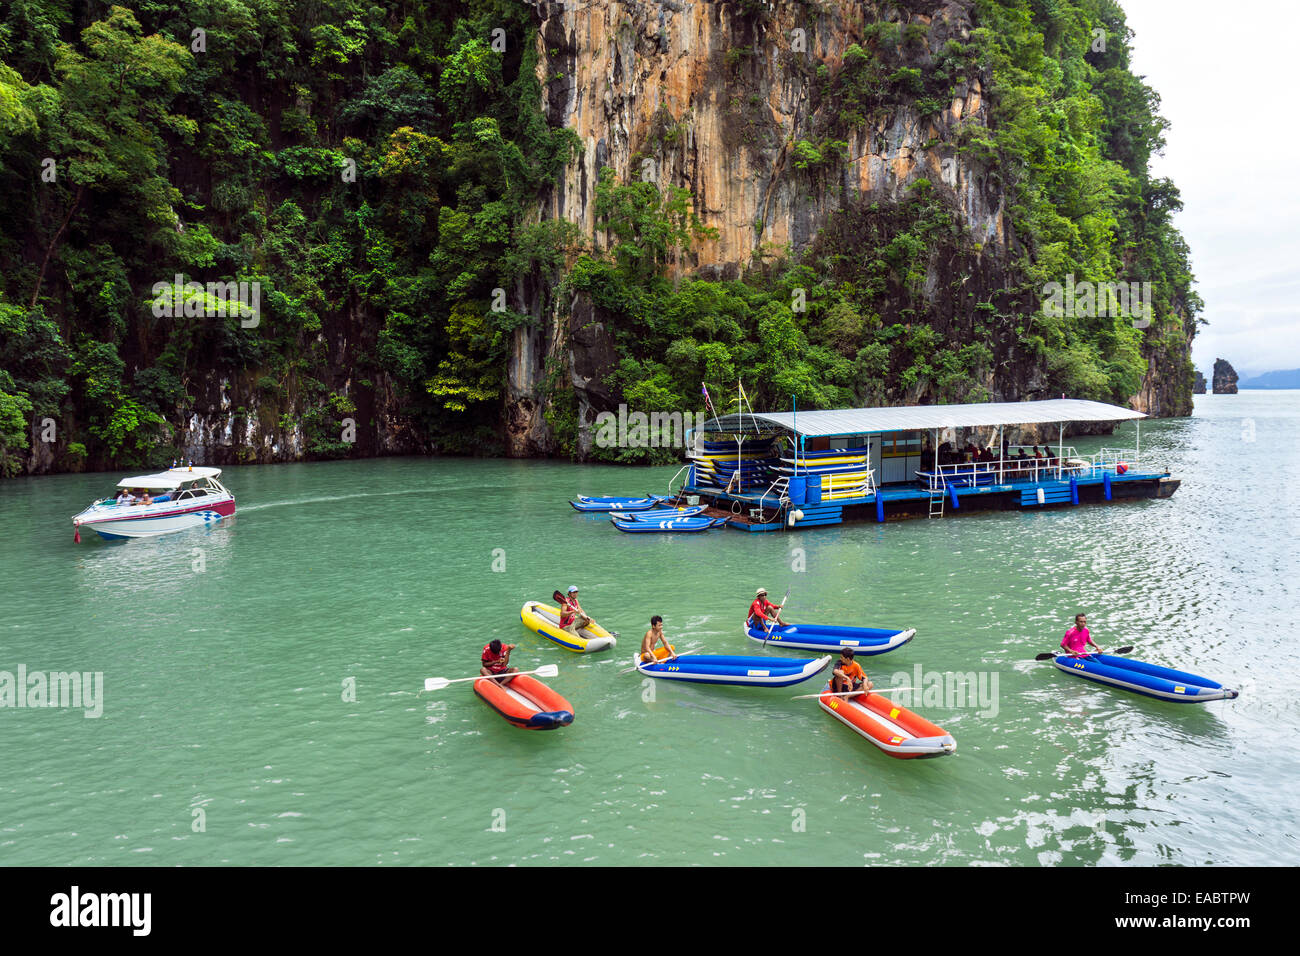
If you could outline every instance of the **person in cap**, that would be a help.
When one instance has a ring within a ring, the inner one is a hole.
[[[586,615],[578,601],[578,589],[576,585],[570,585],[567,595],[558,595],[561,602],[560,608],[561,616],[560,624],[561,628],[576,636],[580,636],[578,631],[594,623],[592,619]]]
[[[850,648],[845,646],[842,650],[840,659],[832,674],[831,683],[831,693],[854,692],[869,693],[874,685],[867,677],[860,665],[854,660],[854,651]]]
[[[765,588],[759,588],[756,592],[756,596],[749,609],[747,625],[761,628],[765,630],[769,627],[769,622],[773,622],[779,626],[786,626],[786,622],[781,619],[779,608],[767,600],[767,592]]]

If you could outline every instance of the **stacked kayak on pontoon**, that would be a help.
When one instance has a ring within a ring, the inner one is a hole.
[[[592,653],[616,646],[616,637],[594,622],[590,627],[579,629],[577,636],[560,627],[560,613],[559,608],[534,601],[528,601],[523,606],[520,613],[521,621],[532,631],[569,650],[581,653]]]
[[[704,441],[702,452],[689,457],[695,468],[696,484],[742,491],[765,488],[773,479],[769,469],[778,461],[773,438],[745,441],[741,443],[722,441]]]
[[[1238,692],[1208,678],[1124,657],[1104,654],[1094,654],[1084,657],[1060,655],[1054,658],[1055,667],[1065,672],[1093,682],[1172,702],[1204,702],[1238,697]]]
[[[804,477],[810,485],[820,480],[823,501],[866,496],[872,489],[868,447],[858,447],[849,449],[802,452],[796,457],[783,457],[773,471],[777,474],[788,477]]]
[[[856,655],[878,655],[895,649],[911,641],[915,634],[915,629],[898,630],[811,624],[773,626],[769,633],[761,626],[747,624],[744,629],[746,636],[758,642],[767,642],[769,646],[779,646],[836,653],[845,648],[851,648]]]

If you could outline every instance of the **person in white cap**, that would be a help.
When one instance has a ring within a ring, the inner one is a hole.
[[[769,621],[775,622],[779,626],[787,625],[780,617],[779,608],[767,600],[767,589],[759,587],[756,592],[756,597],[750,607],[746,624],[766,629]]]
[[[594,623],[590,617],[586,615],[578,601],[578,589],[576,585],[571,585],[561,607],[561,627],[575,636],[579,636],[579,630],[589,626]]]

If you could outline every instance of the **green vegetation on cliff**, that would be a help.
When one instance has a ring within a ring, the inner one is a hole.
[[[605,384],[612,397],[642,411],[697,409],[701,380],[724,391],[741,376],[757,405],[805,407],[899,401],[979,401],[994,383],[1020,398],[1059,392],[1123,402],[1137,390],[1150,359],[1191,395],[1186,345],[1198,312],[1184,243],[1170,222],[1178,191],[1146,172],[1163,130],[1154,93],[1130,72],[1123,14],[1112,0],[976,0],[971,37],[930,50],[926,24],[902,21],[888,4],[837,67],[819,66],[810,76],[823,127],[792,144],[789,171],[816,189],[836,188],[852,133],[900,109],[935,115],[972,76],[984,77],[994,122],[961,129],[961,161],[985,171],[1004,196],[1012,233],[1009,256],[996,260],[970,236],[938,187],[920,179],[898,203],[845,206],[805,250],[757,256],[742,280],[701,279],[692,249],[708,235],[687,192],[603,175],[596,189],[597,236],[537,215],[540,200],[583,144],[544,120],[533,9],[511,0],[129,0],[120,5],[72,0],[11,0],[0,20],[0,257],[0,471],[156,465],[174,456],[178,431],[196,414],[226,410],[235,434],[255,430],[309,458],[371,453],[380,428],[407,436],[405,447],[479,452],[500,449],[513,340],[521,327],[543,330],[577,292],[603,313],[618,354]],[[1152,281],[1156,321],[1142,331],[1123,318],[1052,317],[1041,310],[1041,287],[1072,274],[1076,281]],[[157,286],[179,277],[182,282],[258,282],[259,317],[159,315]],[[578,449],[577,404],[553,353],[544,402],[558,452]],[[50,421],[56,434],[43,459],[32,455]],[[236,460],[267,458],[270,448],[235,447]],[[660,131],[669,148],[684,138],[675,120]],[[340,438],[347,418],[357,421],[357,444]]]

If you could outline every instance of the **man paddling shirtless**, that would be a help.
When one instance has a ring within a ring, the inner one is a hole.
[[[677,655],[667,641],[664,632],[661,616],[655,615],[651,617],[650,628],[645,634],[642,641],[640,655],[642,661],[652,661],[655,657],[655,641],[661,642],[668,655],[666,659],[675,659]]]

